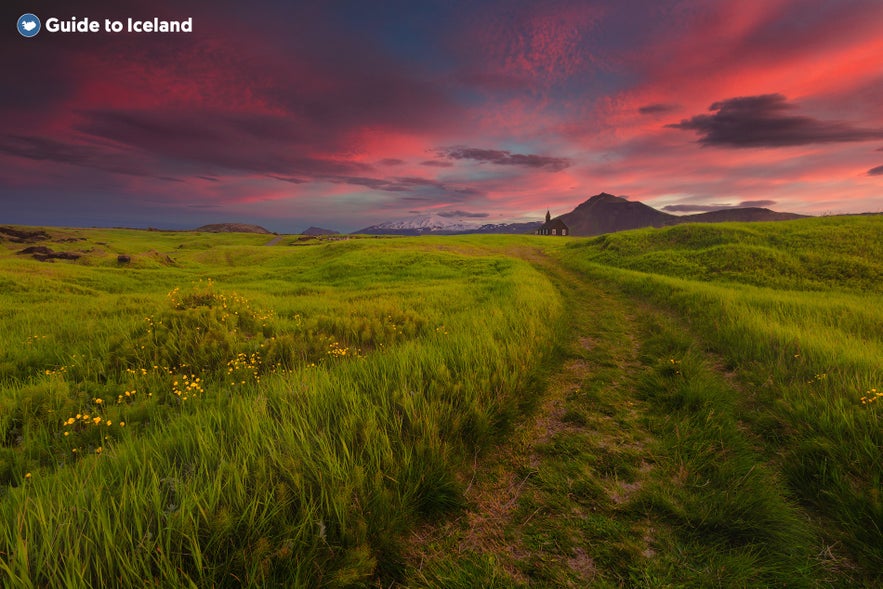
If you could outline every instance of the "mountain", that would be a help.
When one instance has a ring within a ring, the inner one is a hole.
[[[271,232],[261,226],[248,224],[236,223],[222,223],[218,224],[210,224],[202,226],[193,230],[194,231],[218,233],[227,232],[252,233],[265,234],[270,234]]]
[[[543,224],[539,221],[534,222],[513,223],[501,224],[485,224],[473,230],[466,232],[473,234],[529,234],[533,232]]]
[[[338,231],[312,226],[299,233],[302,235],[318,236],[321,235],[337,235],[340,233]]]
[[[414,235],[433,234],[452,234],[472,232],[478,228],[475,223],[446,217],[433,213],[429,213],[402,220],[387,222],[367,227],[354,232],[358,234]]]
[[[657,210],[640,202],[632,201],[606,193],[602,192],[577,206],[574,210],[559,217],[569,227],[571,235],[578,236],[584,236],[595,235],[645,227],[660,227],[676,223],[677,217]]]
[[[565,223],[573,236],[589,236],[647,227],[660,227],[693,222],[760,221],[773,221],[795,219],[804,216],[791,213],[782,213],[759,207],[731,208],[697,214],[678,216],[663,212],[642,203],[603,192],[581,203],[572,211],[557,217]],[[376,235],[475,234],[532,234],[543,223],[538,222],[478,225],[472,218],[450,218],[432,212],[403,220],[382,223],[364,228],[353,233]]]
[[[588,236],[646,227],[660,227],[686,223],[739,221],[744,222],[789,220],[804,217],[804,215],[777,212],[764,208],[752,207],[723,209],[704,213],[680,216],[672,215],[655,209],[645,204],[602,192],[590,198],[579,205],[572,211],[558,217],[567,224],[572,236]]]
[[[353,232],[357,234],[386,235],[419,235],[432,234],[439,235],[462,234],[522,234],[531,233],[540,226],[541,222],[487,224],[478,225],[471,219],[445,217],[434,213],[430,213],[403,220],[388,222],[370,226]]]
[[[677,217],[679,223],[698,222],[748,222],[789,220],[807,217],[799,214],[776,212],[769,209],[756,207],[724,209],[698,214],[688,215]]]

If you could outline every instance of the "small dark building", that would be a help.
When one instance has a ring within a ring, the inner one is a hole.
[[[552,220],[549,212],[547,209],[545,223],[538,228],[534,234],[539,235],[566,236],[569,234],[569,229],[565,223],[559,219]]]

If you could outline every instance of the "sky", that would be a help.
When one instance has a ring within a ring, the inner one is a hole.
[[[190,228],[214,222],[254,222],[274,231],[292,233],[313,225],[344,231],[427,213],[485,223],[541,220],[547,209],[559,216],[602,190],[673,213],[691,213],[741,205],[814,215],[883,211],[883,3],[879,0],[401,0],[353,1],[217,0],[47,1],[5,0],[0,16],[6,27],[0,35],[0,224]],[[104,18],[127,23],[129,19],[192,22],[192,32],[166,33],[104,32]],[[48,19],[70,20],[101,22],[100,32],[49,32]],[[26,39],[12,23],[25,13],[34,13],[43,23],[38,35]]]

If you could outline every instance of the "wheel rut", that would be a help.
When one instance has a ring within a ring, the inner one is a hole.
[[[454,520],[417,529],[411,541],[409,586],[440,586],[446,572],[464,558],[510,585],[536,584],[575,587],[603,581],[616,583],[625,580],[627,562],[655,555],[651,525],[626,513],[653,466],[653,438],[642,425],[643,407],[634,390],[634,380],[640,369],[635,311],[623,297],[609,294],[540,251],[524,249],[514,253],[537,268],[561,294],[565,302],[568,325],[563,326],[563,352],[538,406],[515,430],[505,443],[475,459],[466,486],[467,509]]]

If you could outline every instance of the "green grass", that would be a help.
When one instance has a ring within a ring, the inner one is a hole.
[[[820,552],[837,555],[827,564],[858,570],[856,582],[875,577],[883,565],[883,501],[881,497],[883,432],[877,402],[861,402],[883,388],[883,302],[880,290],[883,265],[878,236],[883,234],[883,217],[813,219],[779,224],[688,226],[607,236],[573,244],[563,255],[568,264],[673,314],[677,329],[689,335],[692,345],[716,358],[720,371],[730,373],[739,394],[718,409],[735,418],[739,427],[748,433],[746,441],[758,449],[763,466],[787,484],[787,493],[802,506],[822,544]],[[680,390],[668,401],[679,407],[703,402],[712,387]],[[775,253],[772,257],[740,255],[747,242]],[[633,271],[656,249],[653,272]],[[685,259],[702,270],[685,270]],[[800,270],[792,275],[783,270],[783,265]],[[708,256],[709,247],[719,251],[717,256]]]
[[[883,244],[878,237],[882,224],[880,215],[863,217],[835,217],[799,220],[786,223],[740,223],[686,224],[660,230],[650,229],[604,235],[579,242],[575,247],[583,252],[582,259],[620,268],[704,281],[749,284],[780,289],[811,290],[843,290],[880,293],[883,289],[883,270],[878,262],[883,256]]]
[[[775,468],[767,462],[734,413],[741,393],[715,366],[715,358],[699,347],[681,321],[665,310],[624,295],[612,281],[558,268],[548,262],[541,264],[563,294],[569,312],[562,336],[567,343],[536,424],[520,428],[513,437],[513,447],[487,458],[475,471],[468,517],[450,522],[423,540],[419,558],[412,558],[406,586],[436,587],[481,585],[479,574],[495,579],[496,586],[603,587],[630,586],[648,587],[811,586],[829,579],[820,558],[816,533]],[[468,565],[457,565],[462,555],[475,553]]]
[[[2,436],[0,513],[7,524],[0,535],[0,573],[6,585],[35,586],[187,586],[346,586],[397,576],[404,534],[416,524],[460,505],[462,488],[455,476],[463,460],[498,437],[538,391],[534,376],[552,343],[541,327],[561,314],[560,301],[530,265],[505,256],[437,248],[430,240],[367,240],[297,248],[253,246],[254,237],[157,235],[160,246],[182,241],[171,264],[120,267],[111,253],[74,263],[45,264],[6,253],[1,260],[3,279],[18,285],[2,295],[6,315],[2,325]],[[138,255],[144,232],[92,231],[79,249],[101,240]]]
[[[298,241],[294,236],[265,247],[271,236],[51,228],[53,249],[86,252],[77,262],[42,263],[16,253],[23,245],[0,242],[0,519],[0,581],[10,587],[167,586],[412,587],[629,586],[877,586],[883,569],[883,430],[880,416],[883,386],[883,217],[865,216],[750,224],[685,225],[580,239],[492,236]]]

